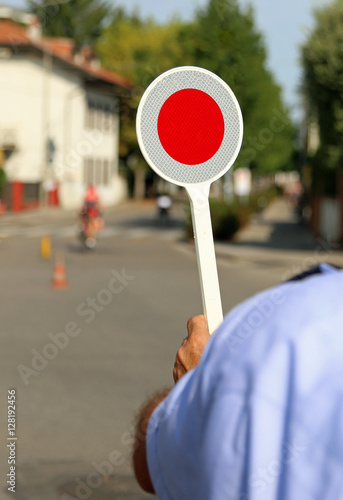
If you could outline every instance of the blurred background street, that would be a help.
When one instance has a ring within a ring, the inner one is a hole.
[[[256,292],[279,283],[324,261],[343,267],[343,91],[341,45],[343,6],[342,0],[326,0],[314,11],[309,0],[293,0],[286,4],[256,0],[205,0],[161,2],[133,0],[6,0],[0,3],[0,256],[1,260],[0,385],[0,407],[7,409],[7,390],[16,390],[16,497],[20,500],[141,500],[145,497],[134,480],[131,465],[132,431],[135,412],[148,395],[162,386],[171,386],[174,357],[186,333],[187,318],[203,312],[189,206],[185,191],[159,178],[148,166],[139,150],[135,128],[137,108],[145,90],[160,74],[178,66],[199,66],[216,74],[232,89],[242,110],[244,126],[243,144],[234,166],[211,185],[210,206],[224,313]],[[6,411],[0,412],[0,500],[8,499],[8,423]],[[205,136],[210,125],[204,117]]]
[[[4,225],[0,226],[2,273],[7,293],[2,295],[1,398],[5,402],[7,388],[17,388],[17,406],[18,498],[25,500],[52,500],[77,493],[76,498],[127,498],[134,499],[145,498],[134,483],[130,463],[130,436],[134,414],[145,397],[159,387],[172,385],[172,371],[174,356],[185,334],[187,318],[202,311],[196,261],[193,243],[185,239],[181,206],[176,206],[169,220],[162,225],[153,202],[125,203],[106,215],[106,231],[95,251],[85,251],[76,237],[73,218],[71,212],[38,212],[28,225],[27,216],[7,217],[6,238]],[[299,226],[292,211],[283,199],[278,199],[238,235],[236,242],[217,245],[218,267],[224,308],[226,312],[243,299],[306,268],[320,258],[338,264],[343,262],[342,256],[314,239],[306,228]],[[68,287],[64,290],[52,289],[53,258],[45,259],[41,257],[41,234],[50,232],[53,251],[64,253]],[[123,279],[121,288],[118,281],[114,288],[118,293],[109,293],[114,269]],[[67,338],[63,334],[72,321],[80,331],[76,336]],[[6,429],[5,414],[2,414],[1,428]],[[284,240],[272,236],[287,232]],[[2,486],[0,499],[8,498]],[[95,473],[102,473],[105,477],[99,481]],[[56,349],[46,346],[55,343]],[[3,462],[1,470],[7,470]]]

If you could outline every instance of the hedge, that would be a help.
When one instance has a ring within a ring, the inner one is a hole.
[[[218,240],[227,241],[231,240],[238,230],[247,225],[253,213],[261,212],[278,193],[274,187],[262,192],[252,194],[244,200],[240,200],[237,198],[231,202],[227,202],[216,199],[210,199],[210,207],[212,224],[214,239]],[[193,238],[193,232],[190,211],[188,211],[186,226],[186,233],[189,238]]]

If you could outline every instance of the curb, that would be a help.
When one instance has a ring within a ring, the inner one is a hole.
[[[235,262],[243,262],[262,265],[266,267],[277,266],[299,266],[308,268],[321,262],[326,262],[343,267],[343,253],[330,248],[323,240],[319,240],[317,246],[312,250],[289,250],[262,248],[258,248],[242,244],[237,245],[233,244],[216,243],[215,248],[217,257],[222,258],[231,259]]]

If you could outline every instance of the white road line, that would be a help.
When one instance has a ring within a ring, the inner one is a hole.
[[[77,236],[78,233],[76,228],[74,227],[66,227],[55,231],[52,231],[51,235],[62,238]]]
[[[112,237],[122,237],[134,240],[137,240],[147,238],[157,238],[166,241],[174,241],[180,239],[184,232],[180,229],[161,230],[157,228],[130,228],[130,229],[111,227],[105,227],[104,230],[99,233],[99,240]],[[49,236],[63,239],[64,238],[78,238],[78,231],[76,226],[57,227],[57,228],[46,226],[35,226],[37,227],[17,228],[9,228],[0,232],[0,239],[3,239],[18,236],[22,236],[28,238],[37,238],[45,236]]]
[[[141,239],[145,238],[150,237],[153,235],[153,231],[150,229],[136,228],[138,229],[132,229],[128,231],[127,231],[126,235],[127,233],[128,238],[133,239]]]
[[[28,238],[32,238],[46,236],[51,235],[53,230],[49,226],[48,228],[43,226],[44,227],[27,228],[20,233]]]
[[[125,231],[110,227],[105,227],[104,230],[99,233],[99,238],[104,238],[121,235],[126,232]]]
[[[7,237],[11,236],[15,236],[23,234],[23,229],[15,228],[7,228],[3,231],[5,232],[0,231],[0,238],[3,234],[4,235]]]
[[[179,239],[184,235],[184,231],[182,230],[170,230],[161,232],[160,237],[160,239],[167,241],[171,241]]]

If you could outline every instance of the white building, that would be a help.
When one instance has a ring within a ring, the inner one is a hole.
[[[90,183],[97,185],[103,205],[113,205],[125,196],[125,181],[118,176],[119,108],[118,96],[126,89],[130,89],[130,81],[101,67],[87,48],[75,55],[73,42],[68,39],[44,38],[40,37],[40,27],[35,17],[29,14],[17,12],[0,6],[0,160],[6,173],[10,188],[6,197],[8,206],[16,211],[44,200],[56,205],[58,199],[61,206],[67,208],[76,208],[80,206],[85,188]]]

